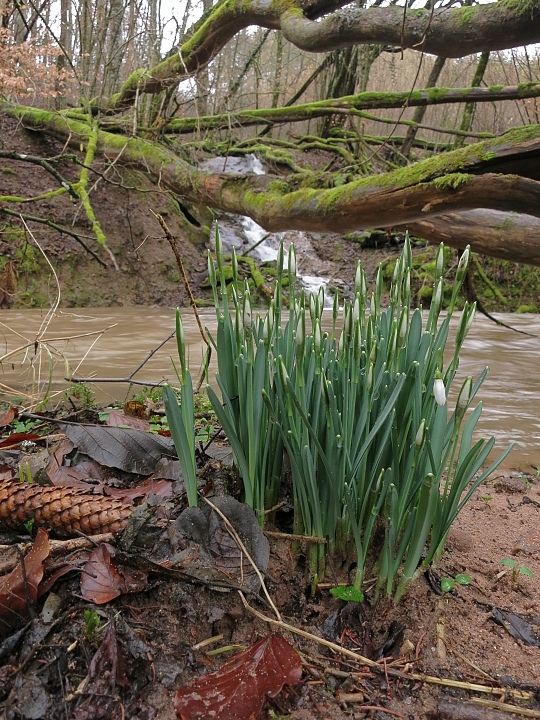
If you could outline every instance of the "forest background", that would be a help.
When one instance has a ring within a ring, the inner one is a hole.
[[[323,258],[339,261],[345,276],[363,247],[369,269],[390,250],[365,250],[382,240],[370,230],[385,227],[388,239],[407,228],[416,237],[462,249],[469,241],[478,252],[491,256],[476,262],[469,294],[479,291],[486,307],[535,312],[539,305],[540,233],[539,209],[540,103],[539,2],[506,0],[485,5],[368,3],[304,2],[205,2],[174,7],[152,0],[89,0],[34,3],[6,0],[2,6],[0,73],[2,139],[0,189],[2,290],[5,305],[36,306],[49,304],[47,264],[37,245],[55,264],[65,290],[62,302],[68,305],[143,303],[176,304],[185,300],[176,263],[151,210],[164,214],[181,243],[185,266],[199,296],[199,280],[214,218],[224,211],[252,217],[269,231],[306,230]],[[254,153],[262,162],[267,175],[235,177],[198,169],[200,161],[216,156],[240,156]],[[418,300],[429,300],[431,253],[422,248],[417,265]]]

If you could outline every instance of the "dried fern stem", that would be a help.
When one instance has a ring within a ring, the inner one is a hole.
[[[57,537],[68,537],[79,531],[91,535],[105,533],[116,533],[124,528],[132,511],[132,506],[125,504],[118,500],[89,493],[82,489],[57,486],[41,486],[36,484],[22,483],[17,480],[0,480],[0,529],[24,530],[25,523],[33,520],[36,527],[43,527]]]

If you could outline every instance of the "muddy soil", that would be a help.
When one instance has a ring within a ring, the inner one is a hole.
[[[496,476],[480,488],[454,524],[439,567],[420,578],[397,607],[386,599],[374,600],[373,579],[367,578],[363,603],[346,603],[328,594],[332,578],[313,594],[312,579],[305,570],[302,553],[293,566],[290,540],[268,536],[271,551],[266,580],[270,595],[287,623],[379,662],[378,670],[293,634],[282,633],[302,656],[303,674],[301,683],[266,701],[260,718],[380,718],[423,719],[437,717],[500,719],[519,716],[520,710],[540,711],[540,482],[533,477],[507,473]],[[12,647],[5,642],[0,651],[0,718],[126,718],[174,720],[174,691],[189,682],[220,667],[234,652],[268,635],[274,628],[247,612],[237,592],[219,592],[204,585],[153,577],[147,590],[126,595],[100,606],[82,599],[79,576],[58,579],[52,589],[59,603],[44,623],[47,593],[37,602],[36,618]],[[124,664],[125,680],[114,685],[103,711],[88,702],[85,682],[104,632],[89,633],[84,612],[90,610],[98,612],[101,624],[115,623],[120,658]],[[440,580],[466,572],[473,582],[443,594]],[[251,596],[248,601],[260,613],[274,618],[268,603]],[[519,573],[499,563],[503,558],[515,559]],[[470,704],[479,700],[498,708],[498,715],[484,706]],[[498,702],[512,707],[514,715],[502,714]],[[347,581],[346,572],[338,572],[337,581]],[[521,631],[525,640],[511,636]]]

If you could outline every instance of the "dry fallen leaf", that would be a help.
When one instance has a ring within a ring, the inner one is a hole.
[[[201,720],[211,718],[222,720],[256,720],[264,703],[265,696],[275,697],[281,690],[284,684],[298,684],[303,674],[299,655],[289,643],[280,635],[276,633],[251,646],[228,661],[215,673],[204,675],[189,685],[181,688],[177,692],[174,704],[177,717],[183,720]]]
[[[106,421],[106,425],[112,427],[125,427],[134,428],[142,431],[146,431],[150,430],[150,423],[142,417],[137,417],[125,414],[118,410],[110,408],[112,409],[107,409],[108,416]]]
[[[123,594],[137,592],[146,588],[147,584],[147,577],[146,573],[136,570],[129,569],[124,566],[117,564],[114,560],[114,548],[106,544],[101,544],[91,554],[83,569],[80,582],[81,592],[84,598],[92,601],[97,604],[103,604]]]
[[[0,418],[0,427],[3,427],[11,424],[11,423],[15,418],[18,414],[17,408],[12,406]]]
[[[28,605],[28,601],[35,605],[38,594],[38,587],[43,577],[44,572],[43,563],[48,556],[50,551],[48,533],[40,527],[37,533],[33,547],[24,560],[26,583],[25,581],[20,563],[12,572],[0,579],[0,637],[7,637],[30,617],[30,609]]]

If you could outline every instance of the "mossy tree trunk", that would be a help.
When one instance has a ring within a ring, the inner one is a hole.
[[[384,174],[364,177],[332,189],[297,186],[294,174],[287,180],[265,175],[230,176],[205,172],[194,168],[161,145],[137,138],[129,138],[99,130],[96,137],[88,124],[34,108],[2,106],[5,112],[18,118],[24,126],[47,133],[76,148],[86,147],[90,141],[96,141],[96,151],[112,160],[118,158],[125,164],[139,167],[154,175],[167,188],[184,201],[251,217],[269,231],[293,229],[321,232],[346,232],[377,227],[391,227],[425,221],[445,213],[481,208],[514,212],[540,217],[540,126],[534,125],[512,130],[502,136],[419,162],[411,166]],[[540,264],[540,252],[533,256],[530,248],[509,238],[507,246],[512,247],[514,260]]]

